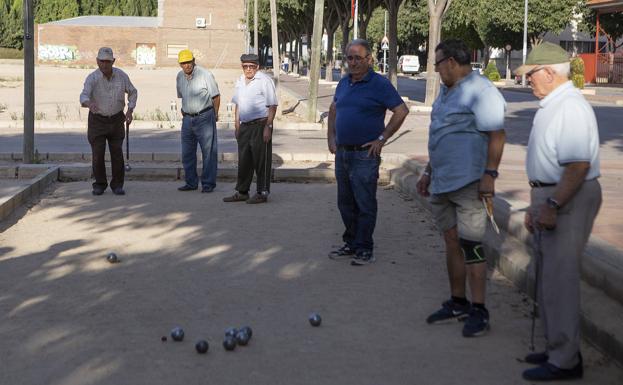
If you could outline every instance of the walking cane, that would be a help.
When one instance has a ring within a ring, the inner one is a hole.
[[[269,156],[268,151],[268,142],[266,142],[265,145],[265,162],[264,169],[265,173],[264,180],[264,188],[266,192],[267,193],[268,193],[267,184],[267,179],[269,178],[268,173],[270,172],[270,168],[268,166],[269,162],[268,160]],[[267,195],[266,198],[267,200]]]
[[[130,123],[126,121],[126,125],[125,123],[126,129],[126,162],[125,169],[126,171],[130,171],[131,169],[131,167],[129,163],[129,129]]]
[[[537,305],[538,297],[537,293],[538,289],[539,271],[539,266],[542,260],[542,252],[541,245],[542,235],[541,230],[535,228],[534,240],[536,244],[535,251],[536,251],[534,287],[533,291],[534,295],[532,313],[531,336],[531,341],[530,350],[535,352],[535,346],[534,342],[536,317],[537,313]]]

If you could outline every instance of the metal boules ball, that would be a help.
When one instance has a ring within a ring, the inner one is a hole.
[[[252,337],[253,333],[252,329],[248,326],[245,326],[240,329],[240,331],[242,331],[249,335],[249,340]]]
[[[116,253],[112,252],[108,254],[106,258],[109,263],[116,263],[120,262],[120,260]]]
[[[208,352],[209,346],[208,342],[204,340],[200,340],[196,343],[195,347],[196,351],[201,354],[204,354]]]
[[[225,337],[235,338],[238,333],[238,329],[234,328],[235,327],[230,327],[225,330]]]
[[[180,327],[176,327],[171,330],[171,338],[175,341],[181,342],[184,338],[184,330]]]
[[[126,164],[125,166],[125,170],[127,171],[131,171],[132,168],[131,168],[130,164]]]
[[[245,332],[241,330],[241,331],[238,332],[236,336],[236,341],[238,345],[245,346],[247,345],[250,339],[250,336]]]
[[[317,313],[311,313],[309,317],[309,321],[312,326],[317,327],[321,325],[322,320],[319,314]]]
[[[231,337],[226,337],[224,341],[223,342],[223,347],[228,351],[232,351],[234,350],[236,346],[236,342],[235,338]]]

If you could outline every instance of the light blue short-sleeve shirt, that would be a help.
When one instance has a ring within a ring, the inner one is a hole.
[[[432,171],[431,192],[437,194],[455,191],[481,178],[486,165],[488,153],[488,137],[486,132],[502,130],[504,126],[504,117],[506,104],[502,95],[489,80],[475,72],[471,72],[450,89],[442,84],[440,94],[433,105],[428,144],[430,163]]]
[[[247,83],[244,74],[239,78],[235,86],[235,92],[231,102],[237,105],[238,109],[239,118],[241,122],[249,122],[258,119],[267,117],[268,113],[268,107],[278,105],[274,82],[271,77],[262,72],[258,71],[250,82]]]
[[[214,77],[211,72],[197,65],[194,68],[190,78],[187,78],[183,71],[179,71],[176,80],[177,96],[182,99],[182,110],[187,113],[191,114],[195,114],[209,107],[213,106],[212,98],[220,95],[219,89]]]

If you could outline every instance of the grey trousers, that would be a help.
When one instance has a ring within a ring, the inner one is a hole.
[[[580,347],[580,285],[581,259],[586,244],[589,238],[595,218],[599,210],[602,200],[600,183],[596,180],[585,181],[572,199],[559,210],[555,230],[542,230],[540,246],[542,258],[537,258],[538,280],[537,293],[540,317],[545,335],[550,363],[560,368],[569,369],[578,364]],[[535,213],[537,208],[553,193],[555,187],[544,187],[531,189],[531,212]]]
[[[238,169],[236,191],[244,193],[248,192],[255,172],[256,176],[257,193],[268,193],[270,190],[270,181],[272,166],[272,140],[267,143],[263,142],[263,131],[266,123],[266,119],[259,119],[249,123],[241,123],[238,141],[238,156],[239,164]]]

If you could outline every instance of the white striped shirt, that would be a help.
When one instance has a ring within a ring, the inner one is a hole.
[[[90,101],[95,102],[98,115],[111,116],[124,110],[125,104],[125,94],[128,93],[128,108],[134,110],[137,100],[137,91],[130,80],[128,75],[120,69],[113,67],[111,78],[107,79],[99,69],[94,71],[85,78],[83,91],[80,95],[80,103],[83,104]]]

